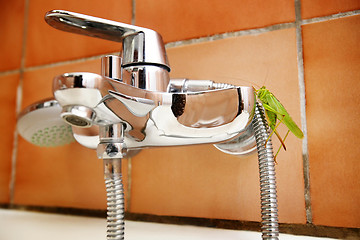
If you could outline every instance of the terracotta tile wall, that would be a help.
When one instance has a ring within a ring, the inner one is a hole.
[[[52,96],[51,83],[54,76],[65,72],[84,71],[100,73],[100,55],[119,51],[120,45],[116,43],[63,32],[50,27],[42,20],[45,12],[52,9],[63,9],[155,29],[164,37],[172,70],[171,78],[184,77],[196,79],[207,79],[241,85],[267,86],[285,105],[292,117],[304,130],[306,138],[302,141],[290,135],[287,140],[288,152],[281,151],[278,157],[277,174],[280,222],[360,228],[360,189],[360,170],[358,162],[360,130],[356,127],[359,123],[358,99],[360,70],[360,51],[358,47],[360,20],[359,1],[277,1],[214,1],[136,0],[107,1],[106,5],[98,1],[43,0],[14,0],[0,3],[1,18],[0,51],[2,56],[0,63],[0,81],[3,85],[0,89],[1,118],[0,203],[30,206],[44,206],[92,209],[106,209],[106,202],[102,171],[102,162],[96,158],[96,152],[74,143],[63,147],[46,149],[33,146],[15,134],[16,116],[19,111],[35,101]],[[241,158],[223,154],[210,145],[144,149],[129,162],[123,162],[127,200],[127,211],[135,213],[255,221],[260,221],[259,181],[256,154]],[[275,149],[280,144],[273,138]],[[280,132],[284,134],[287,129],[281,128]]]

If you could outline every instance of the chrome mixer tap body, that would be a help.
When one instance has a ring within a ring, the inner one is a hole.
[[[240,134],[251,122],[253,114],[255,98],[252,87],[237,87],[191,92],[167,92],[151,91],[135,87],[116,80],[92,73],[68,73],[55,77],[53,86],[54,96],[63,108],[62,116],[68,123],[77,127],[90,127],[94,125],[105,125],[117,123],[123,123],[125,127],[125,141],[128,149],[132,149],[155,146],[170,146],[209,143],[219,143],[233,138]]]
[[[105,56],[102,60],[102,75],[91,73],[67,73],[55,77],[53,84],[53,91],[55,98],[63,108],[61,115],[66,122],[76,127],[74,131],[75,139],[81,143],[85,138],[84,145],[95,149],[100,140],[94,138],[89,138],[85,128],[90,129],[89,134],[94,135],[94,127],[104,125],[120,123],[124,123],[124,140],[128,149],[136,149],[157,146],[170,146],[209,143],[219,143],[233,139],[243,132],[250,124],[253,116],[255,99],[252,87],[241,87],[224,84],[218,84],[208,80],[197,81],[193,80],[170,80],[169,75],[170,68],[161,35],[152,30],[85,15],[61,10],[53,10],[46,14],[45,19],[49,25],[58,29],[79,34],[110,40],[122,43],[121,56]]]

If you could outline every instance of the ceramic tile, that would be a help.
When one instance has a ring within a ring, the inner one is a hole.
[[[1,135],[0,138],[0,152],[1,156],[0,165],[0,203],[9,203],[9,186],[11,170],[11,166],[13,143],[14,139],[16,116],[16,95],[17,87],[19,83],[19,74],[2,76],[0,78],[1,87],[0,92],[0,116],[2,116],[0,122]]]
[[[358,157],[360,153],[357,140],[360,136],[360,131],[357,127],[359,123],[360,112],[356,110],[360,102],[358,97],[360,88],[359,80],[360,74],[360,52],[358,46],[360,35],[358,30],[360,26],[360,15],[316,24],[305,25],[303,31],[306,88],[308,133],[309,139],[310,177],[313,218],[315,224],[332,226],[353,227],[360,227],[360,217],[355,213],[360,212],[359,200],[360,196],[359,184],[360,180],[359,174],[360,168],[358,162]]]
[[[212,146],[191,146],[185,147],[161,148],[144,150],[137,156],[133,159],[132,174],[132,200],[131,211],[136,212],[163,215],[238,219],[250,219],[256,221],[260,221],[260,207],[258,185],[257,163],[253,157],[249,157],[244,159],[238,159],[234,157],[225,156]],[[232,205],[235,201],[237,205]],[[246,195],[242,194],[246,191]]]
[[[39,206],[64,207],[92,209],[106,209],[106,193],[103,174],[103,163],[101,159],[97,159],[96,150],[88,149],[75,142],[68,145],[54,148],[38,147],[31,144],[20,138],[17,165],[16,181],[15,204]],[[127,195],[127,161],[123,160],[123,175],[124,179],[125,195]]]
[[[20,68],[22,49],[23,38],[24,10],[24,0],[15,0],[13,1],[1,2],[0,14],[1,18],[0,25],[1,32],[0,45],[1,58],[0,63],[0,71],[12,70],[15,69]]]
[[[293,22],[295,18],[293,1],[281,1],[277,0],[271,1],[252,1],[248,0],[239,2],[235,0],[225,1],[219,0],[205,1],[189,0],[185,1],[167,0],[136,0],[136,25],[150,28],[155,30],[163,36],[165,42],[169,42],[186,39],[202,37],[215,34],[253,28],[257,28],[285,22]]]
[[[360,8],[360,1],[356,0],[329,0],[331,1],[325,0],[302,0],[301,2],[301,6],[302,18],[304,19],[323,16],[354,10],[359,10]]]
[[[61,9],[107,19],[121,22],[130,23],[132,9],[131,0],[110,0],[105,3],[93,0],[87,1],[76,1],[68,0],[56,1],[32,0],[29,6],[29,26],[27,39],[26,58],[26,66],[31,66],[86,57],[119,51],[121,46],[120,43],[64,32],[50,27],[44,20],[44,16],[46,12],[55,9]]]
[[[17,165],[15,204],[26,205],[68,207],[89,208],[102,209],[106,207],[106,196],[102,172],[102,161],[97,159],[95,151],[83,148],[76,143],[60,147],[52,148],[42,148],[33,145],[20,138]]]
[[[132,204],[131,211],[136,212],[154,214],[229,219],[237,219],[251,221],[260,221],[259,179],[257,158],[256,154],[244,158],[240,158],[223,154],[210,145],[201,146],[162,148],[145,150],[133,159],[132,190]],[[295,121],[300,124],[299,95],[297,75],[295,29],[286,29],[253,36],[246,36],[178,47],[168,49],[169,59],[172,65],[171,78],[211,79],[216,81],[248,86],[265,84],[284,104]],[[305,223],[304,197],[301,141],[290,135],[287,140],[288,152],[281,151],[278,157],[277,173],[278,179],[279,213],[281,222],[296,223]],[[273,138],[274,145],[277,150],[279,143]],[[285,129],[280,129],[282,135]]]

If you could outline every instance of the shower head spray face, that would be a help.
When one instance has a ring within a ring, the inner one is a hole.
[[[70,125],[66,124],[62,119],[60,115],[62,109],[56,100],[51,99],[47,99],[40,102],[35,103],[29,106],[20,113],[17,124],[17,128],[19,133],[23,138],[37,146],[46,147],[54,147],[64,145],[74,141],[72,130]]]

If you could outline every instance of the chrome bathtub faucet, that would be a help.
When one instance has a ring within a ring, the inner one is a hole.
[[[26,139],[38,145],[44,135],[38,132],[46,131],[34,123],[47,119],[41,116],[49,114],[55,119],[54,124],[67,129],[65,132],[70,133],[70,137],[63,141],[56,141],[57,133],[46,141],[54,141],[53,146],[70,141],[74,138],[80,144],[88,148],[97,149],[97,154],[104,162],[104,171],[108,196],[108,239],[124,239],[124,204],[121,168],[121,159],[134,155],[143,148],[148,147],[189,145],[200,144],[214,144],[216,148],[228,154],[241,155],[256,151],[256,143],[253,122],[256,101],[253,88],[222,83],[218,83],[208,80],[170,79],[170,67],[162,38],[157,32],[149,29],[62,10],[53,10],[45,14],[45,21],[53,27],[65,31],[123,43],[119,56],[103,56],[101,64],[101,74],[82,72],[65,73],[54,77],[53,88],[54,99],[47,99],[24,110],[19,119],[18,124],[19,133]],[[34,137],[35,132],[38,136]]]

